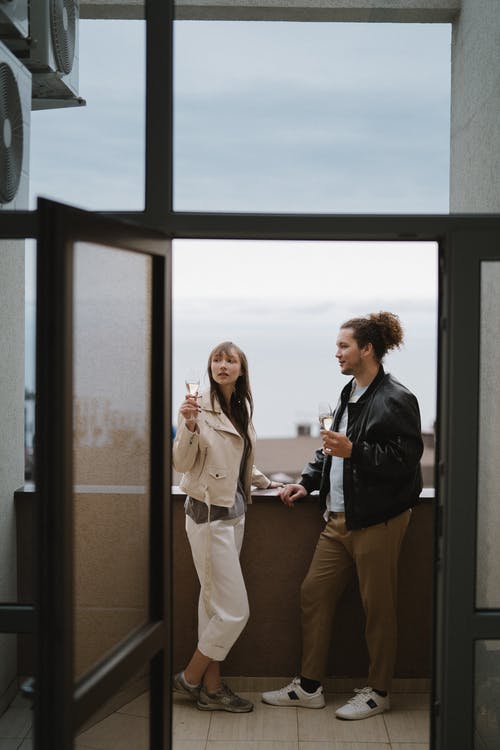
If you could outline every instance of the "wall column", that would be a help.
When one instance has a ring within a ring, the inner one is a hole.
[[[16,524],[14,505],[14,491],[24,483],[24,273],[25,260],[23,241],[4,241],[0,241],[0,418],[0,601],[17,602]],[[0,634],[0,713],[13,696],[11,692],[17,688],[17,650],[14,643],[15,635]]]
[[[500,17],[498,0],[462,0],[462,11],[453,24],[452,45],[451,126],[450,212],[479,213],[500,212]]]

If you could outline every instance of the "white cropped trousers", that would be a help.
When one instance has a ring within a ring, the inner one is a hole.
[[[196,524],[190,517],[186,515],[186,530],[192,553],[193,559],[201,587],[198,606],[198,649],[206,656],[217,661],[223,661],[231,648],[243,630],[249,618],[249,607],[247,594],[239,559],[244,534],[245,514],[235,519],[213,521],[209,523]]]

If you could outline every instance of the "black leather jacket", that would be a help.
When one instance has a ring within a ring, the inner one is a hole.
[[[343,483],[346,523],[348,529],[358,529],[384,522],[417,504],[422,486],[420,461],[423,451],[419,407],[415,396],[404,386],[384,370],[382,365],[377,375],[363,395],[354,403],[348,403],[352,386],[352,381],[343,389],[334,416],[333,430],[337,431],[344,408],[348,407],[348,420],[347,435],[353,444],[351,457],[343,461]],[[318,450],[313,460],[304,468],[300,482],[308,492],[319,489],[320,501],[324,507],[330,488],[330,475],[331,459]]]

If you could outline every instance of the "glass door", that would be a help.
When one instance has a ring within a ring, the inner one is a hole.
[[[500,236],[498,222],[493,219],[486,225],[479,218],[465,220],[450,228],[442,259],[440,411],[440,458],[438,476],[439,494],[436,566],[436,612],[433,741],[436,748],[472,747],[476,750],[491,750],[500,746],[500,476],[498,457],[500,453],[500,358],[498,344],[500,337]]]
[[[36,465],[38,560],[36,613],[35,748],[71,748],[77,736],[84,745],[95,722],[113,714],[123,703],[137,700],[142,708],[129,728],[137,748],[170,748],[170,515],[169,511],[170,361],[170,242],[161,234],[40,199],[37,275],[37,460]]]

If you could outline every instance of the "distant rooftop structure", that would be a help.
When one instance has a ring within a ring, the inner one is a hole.
[[[261,438],[257,440],[255,456],[255,465],[267,475],[278,481],[296,482],[305,464],[311,459],[315,452],[322,444],[319,436],[308,436],[300,435],[292,438]],[[434,433],[427,432],[422,434],[424,445],[424,452],[421,462],[424,487],[434,487]],[[173,484],[178,486],[180,479],[180,474],[174,472]]]

